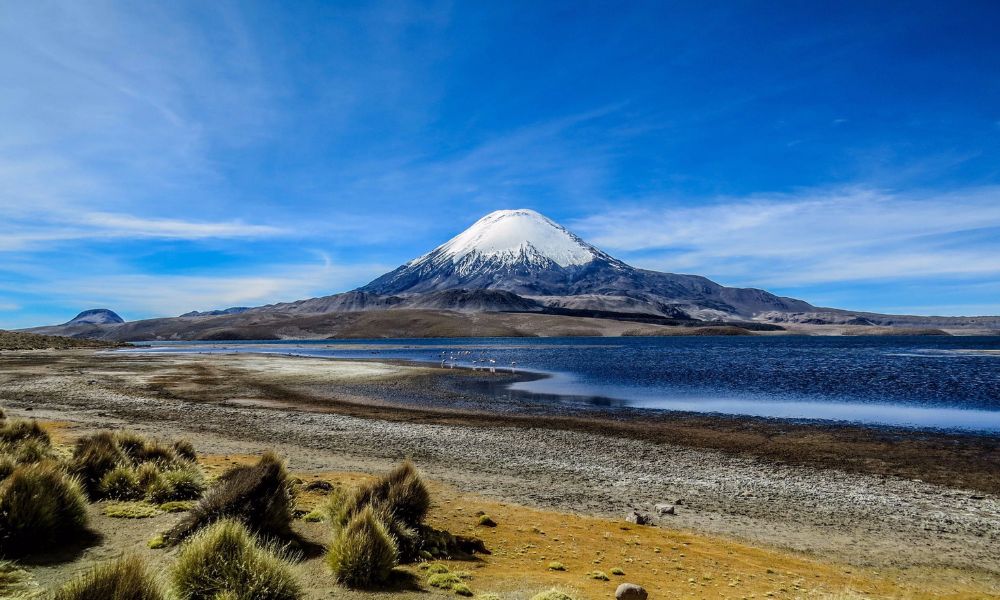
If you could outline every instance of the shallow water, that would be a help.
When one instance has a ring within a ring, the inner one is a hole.
[[[478,338],[460,339],[255,342],[155,343],[141,350],[163,352],[265,352],[339,358],[393,358],[472,368],[541,372],[550,376],[512,385],[512,389],[531,393],[570,397],[578,401],[614,406],[801,419],[815,419],[982,432],[1000,435],[1000,337],[846,337],[752,337],[576,338]]]

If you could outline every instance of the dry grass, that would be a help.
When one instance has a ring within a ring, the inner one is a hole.
[[[87,523],[86,502],[79,482],[61,471],[55,463],[46,462],[18,467],[0,484],[0,556],[18,556],[49,548],[56,544],[62,544],[79,536],[85,529]]]
[[[301,597],[301,591],[291,572],[291,565],[282,558],[274,546],[263,545],[239,522],[224,519],[204,529],[195,535],[182,546],[172,573],[175,594],[182,600],[196,600],[225,597],[240,600],[294,600]]]
[[[282,461],[272,453],[265,453],[254,466],[235,466],[222,474],[204,496],[177,525],[163,536],[169,543],[177,543],[192,534],[198,529],[221,519],[233,519],[242,523],[255,532],[283,536],[289,534],[291,518],[291,483]]]
[[[384,518],[370,505],[366,505],[362,510],[351,517],[347,524],[337,530],[329,547],[326,560],[338,582],[353,587],[365,587],[381,584],[387,581],[398,562],[398,549],[395,540],[384,523]]]
[[[166,596],[157,581],[151,575],[144,562],[139,557],[129,556],[115,561],[99,565],[60,588],[54,595],[54,600],[165,600]]]
[[[358,487],[353,494],[338,507],[334,506],[332,512],[336,515],[332,520],[342,526],[347,524],[352,518],[369,506],[386,511],[402,523],[412,528],[417,528],[422,524],[431,503],[429,492],[414,464],[409,459],[386,474]]]

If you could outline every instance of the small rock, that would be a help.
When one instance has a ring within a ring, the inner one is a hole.
[[[669,504],[657,504],[653,507],[657,513],[661,515],[675,515],[675,505]]]
[[[648,525],[650,521],[649,517],[636,511],[632,511],[631,513],[627,515],[625,520],[630,523],[638,525]]]
[[[616,588],[615,596],[616,600],[646,600],[648,596],[647,591],[640,585],[629,583],[623,583]]]

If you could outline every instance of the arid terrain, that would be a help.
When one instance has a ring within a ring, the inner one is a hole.
[[[470,571],[472,589],[520,599],[555,584],[586,598],[608,597],[625,580],[645,585],[654,597],[935,597],[980,598],[1000,595],[1000,484],[1000,458],[995,439],[973,436],[903,435],[898,432],[783,424],[764,420],[720,419],[687,415],[627,415],[615,420],[599,413],[576,415],[516,404],[490,407],[488,390],[516,376],[439,369],[380,361],[342,361],[259,355],[158,355],[87,350],[41,350],[0,352],[0,403],[12,416],[40,418],[62,444],[97,429],[128,428],[162,439],[190,438],[210,472],[273,448],[288,459],[291,471],[302,479],[349,484],[410,456],[434,483],[433,522],[454,532],[477,534],[493,553],[479,561],[453,567]],[[170,513],[137,520],[110,519],[94,504],[93,525],[104,538],[69,561],[29,567],[41,585],[58,584],[88,565],[130,549],[162,562],[169,552],[146,549],[146,541],[179,517]],[[371,594],[336,589],[319,559],[297,564],[312,597]],[[307,538],[323,544],[327,525],[302,521],[296,525]],[[425,590],[418,567],[407,567],[413,578],[396,593],[407,596]],[[638,526],[622,520],[633,511],[652,516],[653,526]],[[304,512],[319,501],[311,491],[296,500]],[[622,569],[607,581],[587,577],[590,571]],[[476,526],[479,511],[494,517],[496,528]],[[669,504],[675,515],[658,515],[656,504]],[[549,570],[552,560],[564,564],[566,571]]]

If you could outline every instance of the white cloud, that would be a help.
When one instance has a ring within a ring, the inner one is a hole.
[[[613,252],[634,256],[637,265],[660,270],[704,274],[742,285],[771,285],[792,286],[818,283],[925,277],[1000,275],[1000,239],[984,235],[990,229],[1000,228],[1000,188],[990,187],[936,195],[907,196],[867,189],[804,192],[800,194],[721,199],[704,207],[674,206],[657,209],[627,209],[589,217],[573,222],[571,227],[594,244]]]
[[[47,301],[80,308],[105,307],[121,312],[128,320],[158,316],[174,316],[193,310],[207,310],[237,306],[256,306],[338,293],[364,283],[389,269],[386,265],[371,264],[351,265],[336,265],[323,256],[323,263],[316,264],[273,265],[258,273],[212,276],[154,275],[137,273],[79,277],[62,275],[58,287],[42,282],[18,286],[18,292],[42,297]]]

